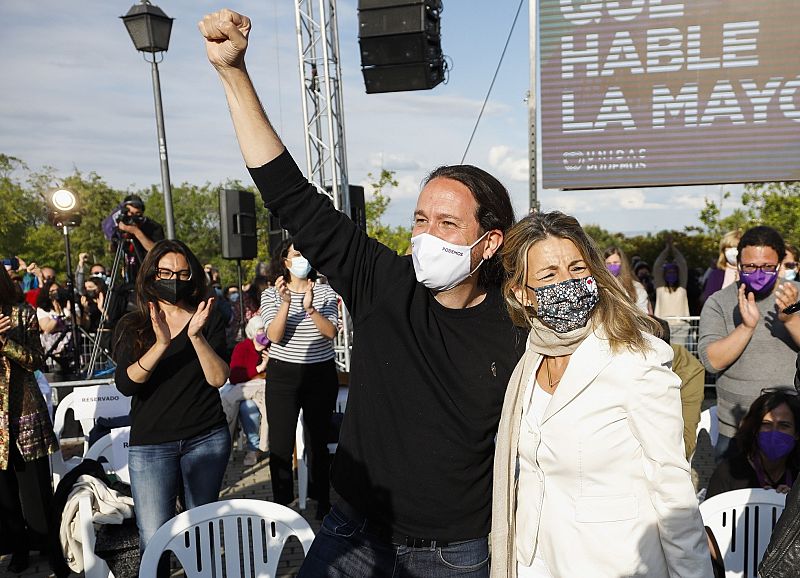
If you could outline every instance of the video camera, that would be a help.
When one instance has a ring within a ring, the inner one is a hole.
[[[122,223],[126,225],[140,225],[145,222],[145,217],[140,214],[130,214],[127,212],[122,212],[118,214],[116,220],[117,224]]]
[[[7,258],[3,259],[3,265],[6,266],[10,266],[11,270],[16,272],[19,268],[19,261],[17,257],[9,257],[11,258]]]

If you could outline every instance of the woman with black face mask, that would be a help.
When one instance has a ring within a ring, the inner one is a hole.
[[[123,395],[132,396],[129,456],[129,470],[142,552],[158,528],[176,514],[176,499],[181,493],[187,509],[217,500],[230,452],[230,436],[217,389],[227,382],[230,369],[223,359],[226,348],[224,318],[214,309],[214,298],[208,298],[207,280],[199,261],[186,245],[179,241],[165,240],[159,242],[148,252],[136,280],[138,310],[125,316],[117,327],[113,341],[116,366],[115,383]],[[168,570],[168,563],[159,572]]]

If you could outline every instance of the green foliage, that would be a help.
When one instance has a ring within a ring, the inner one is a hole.
[[[787,182],[755,183],[746,184],[742,199],[742,208],[738,208],[725,218],[721,217],[720,205],[707,199],[699,218],[705,228],[693,228],[718,239],[727,232],[736,229],[744,230],[757,225],[768,225],[779,231],[788,242],[795,244],[800,240],[800,182]],[[724,199],[729,198],[729,193],[725,193]]]
[[[384,192],[384,188],[389,187],[393,188],[399,186],[394,177],[394,172],[383,169],[377,181],[371,183],[372,190],[370,195],[365,202],[365,209],[368,235],[402,255],[406,254],[410,245],[411,230],[407,227],[397,226],[391,227],[382,223],[382,217],[385,213],[391,200],[388,192]],[[374,179],[374,175],[370,172],[367,177]]]
[[[222,189],[233,189],[246,190],[256,195],[256,218],[259,243],[257,259],[242,262],[243,283],[246,283],[254,277],[255,266],[258,261],[269,261],[267,237],[268,227],[267,211],[263,206],[260,196],[253,186],[244,186],[238,181],[230,181],[216,185],[207,182],[200,186],[185,182],[172,188],[173,210],[176,232],[176,237],[186,243],[198,257],[203,265],[209,263],[219,269],[223,285],[237,285],[237,261],[222,259],[221,254],[221,246],[219,212],[219,196]],[[159,187],[153,186],[151,188],[137,192],[146,202],[146,215],[165,226],[163,195]]]
[[[74,268],[81,252],[90,253],[90,262],[102,262],[110,269],[114,256],[111,245],[102,234],[101,222],[113,212],[126,195],[136,191],[146,203],[146,215],[164,226],[164,210],[163,195],[156,186],[137,191],[114,190],[95,172],[85,174],[76,169],[66,178],[58,178],[50,167],[34,173],[21,160],[11,156],[0,154],[0,229],[0,257],[17,255],[26,261],[54,267],[62,279],[66,272],[65,246],[62,231],[49,223],[45,194],[58,188],[66,188],[75,193],[82,208],[82,224],[69,230]],[[217,185],[207,183],[201,186],[184,183],[173,188],[173,208],[177,237],[187,243],[203,263],[211,263],[219,268],[224,284],[236,284],[236,262],[222,259],[219,226],[219,191],[224,188],[236,188],[254,191],[253,187],[243,187],[240,182],[230,181]],[[267,212],[257,195],[257,223],[260,242],[258,260],[268,261],[267,248]],[[243,262],[243,278],[245,282],[253,276],[256,261]]]
[[[715,260],[718,252],[718,239],[702,233],[693,232],[662,231],[654,235],[650,234],[627,237],[620,233],[612,233],[596,225],[587,225],[583,228],[595,241],[601,253],[610,246],[620,247],[626,254],[629,259],[638,256],[652,266],[657,257],[665,247],[669,236],[672,237],[675,247],[679,249],[687,261],[689,268],[705,269]]]

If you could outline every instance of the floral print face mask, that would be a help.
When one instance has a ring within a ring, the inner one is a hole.
[[[536,314],[540,321],[558,333],[566,333],[585,326],[599,300],[597,285],[595,279],[591,276],[580,278],[569,279],[565,281],[536,288],[528,286],[535,294],[538,305]]]

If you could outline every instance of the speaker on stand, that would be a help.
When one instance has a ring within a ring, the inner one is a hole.
[[[220,192],[219,208],[220,212],[220,222],[222,253],[223,258],[237,261],[237,273],[239,294],[243,293],[242,287],[243,283],[241,261],[254,259],[257,255],[257,237],[255,197],[253,193],[241,190],[225,189]],[[241,297],[239,301],[240,319],[240,333],[244,335],[244,301]]]

